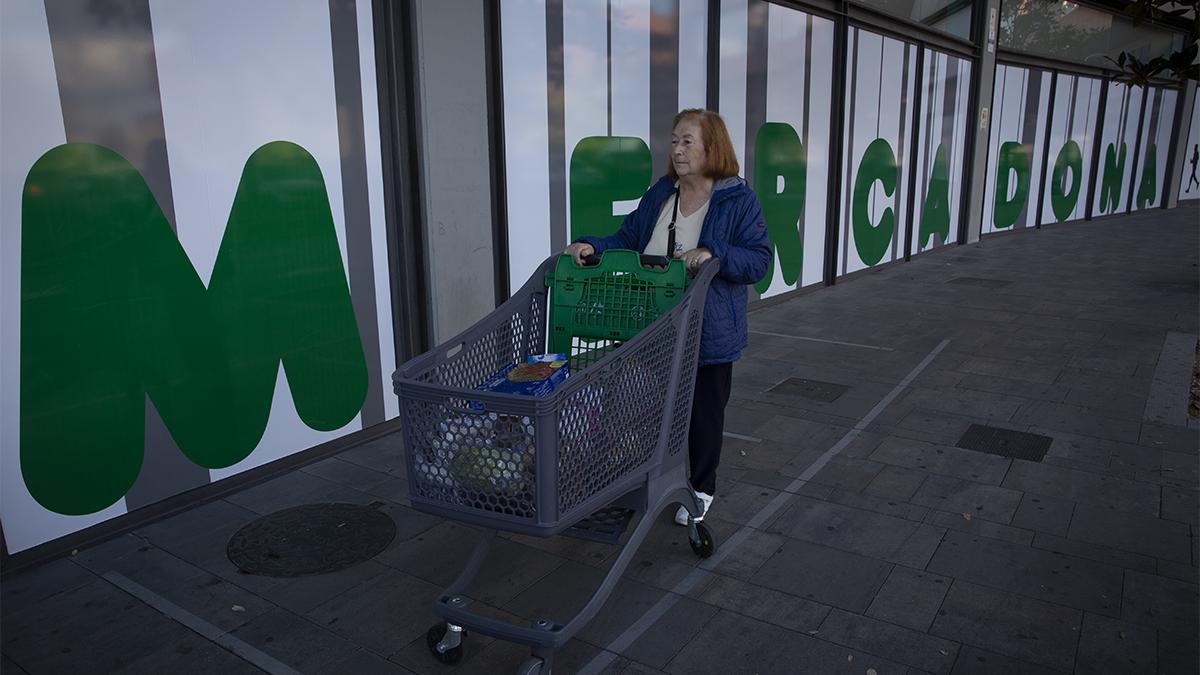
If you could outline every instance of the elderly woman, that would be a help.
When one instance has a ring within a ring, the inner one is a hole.
[[[682,259],[691,272],[714,255],[720,262],[719,272],[711,284],[706,300],[689,435],[690,483],[704,506],[700,521],[714,500],[717,468],[721,454],[725,408],[731,392],[732,366],[747,343],[747,286],[761,280],[768,268],[771,251],[760,205],[744,179],[738,177],[739,165],[722,117],[711,111],[687,108],[674,117],[667,174],[650,187],[616,233],[606,237],[582,237],[566,249],[580,264],[583,257],[612,248],[630,249],[653,255],[667,255]],[[681,506],[674,520],[686,526],[688,511]]]

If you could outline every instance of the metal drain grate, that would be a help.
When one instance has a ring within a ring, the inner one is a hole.
[[[1011,281],[996,279],[976,277],[957,277],[947,281],[946,284],[952,284],[974,286],[989,288],[1000,288],[1008,285],[1012,283]]]
[[[1051,437],[983,425],[972,424],[957,442],[956,447],[1007,457],[1037,462],[1042,461],[1052,442]]]
[[[600,510],[566,530],[564,534],[572,537],[607,544],[616,544],[624,533],[635,512],[626,508],[611,506]]]
[[[395,537],[397,527],[388,515],[378,510],[382,501],[368,505],[333,503],[310,504],[281,510],[253,521],[236,532],[227,545],[227,556],[243,573],[279,577],[294,577],[330,573],[369,560],[383,551]]]
[[[770,388],[768,393],[800,397],[821,402],[832,402],[836,400],[850,388],[841,384],[796,378],[789,378]]]

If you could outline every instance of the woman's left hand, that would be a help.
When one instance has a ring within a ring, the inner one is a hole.
[[[712,253],[706,248],[700,247],[677,254],[678,258],[683,260],[688,271],[697,271],[703,263],[712,257]]]

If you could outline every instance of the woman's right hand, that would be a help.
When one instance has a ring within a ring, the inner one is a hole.
[[[583,258],[595,254],[595,248],[590,244],[583,242],[577,242],[568,246],[564,252],[571,255],[577,265],[583,265]]]

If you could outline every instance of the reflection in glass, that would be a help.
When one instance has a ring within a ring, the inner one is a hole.
[[[857,0],[862,4],[874,7],[889,13],[965,39],[970,39],[972,8],[972,0]]]
[[[1145,24],[1135,26],[1130,19],[1076,4],[1067,0],[1003,0],[999,30],[999,44],[1007,49],[1102,66],[1112,66],[1106,57],[1116,58],[1123,50],[1145,60],[1162,55],[1181,47],[1182,35]]]

